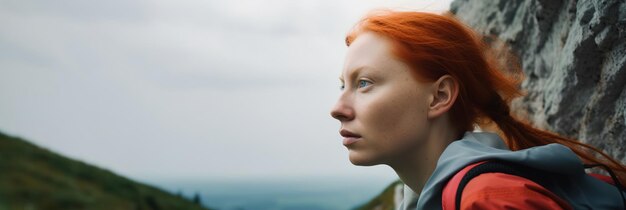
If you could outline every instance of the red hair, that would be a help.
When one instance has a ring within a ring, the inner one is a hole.
[[[554,133],[535,128],[511,115],[510,110],[510,103],[512,99],[523,95],[519,87],[523,77],[519,68],[511,68],[510,63],[505,67],[497,56],[481,37],[449,13],[442,15],[418,12],[407,12],[386,11],[365,16],[346,37],[347,46],[363,32],[373,32],[391,39],[394,45],[393,50],[395,56],[410,66],[414,71],[417,78],[435,81],[443,75],[451,75],[459,84],[459,96],[450,110],[451,118],[459,136],[466,131],[472,131],[475,124],[482,126],[497,125],[498,132],[502,134],[506,143],[511,150],[518,150],[553,143],[558,143],[566,146],[573,150],[586,164],[605,164],[617,173],[621,183],[626,183],[626,167],[600,150],[575,140],[564,137]],[[503,70],[511,70],[508,74]]]

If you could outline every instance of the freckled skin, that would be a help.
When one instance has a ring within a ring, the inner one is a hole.
[[[373,33],[364,33],[354,40],[349,48],[346,56],[344,68],[341,74],[345,87],[331,114],[341,122],[341,127],[361,136],[361,140],[347,146],[349,150],[349,160],[356,165],[372,165],[383,164],[392,165],[400,162],[410,156],[418,155],[425,151],[424,143],[427,138],[429,130],[429,121],[426,110],[432,101],[433,88],[430,83],[419,82],[413,78],[412,69],[392,55],[390,41]],[[359,85],[360,79],[366,79],[372,83],[363,88]]]

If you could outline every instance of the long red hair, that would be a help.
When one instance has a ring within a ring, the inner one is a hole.
[[[589,145],[559,135],[551,132],[538,129],[512,115],[510,109],[511,100],[523,95],[519,87],[523,77],[521,71],[509,62],[504,65],[489,45],[485,43],[484,37],[478,35],[451,14],[438,15],[429,13],[396,11],[383,11],[365,16],[346,37],[347,46],[360,34],[364,32],[373,32],[391,39],[394,43],[393,53],[411,67],[419,78],[435,81],[443,75],[450,75],[459,82],[459,94],[455,103],[450,110],[451,118],[459,136],[466,131],[474,130],[474,125],[487,126],[495,124],[498,130],[504,137],[505,142],[511,150],[518,150],[553,143],[558,143],[566,146],[573,150],[586,164],[604,164],[611,168],[617,175],[621,183],[626,183],[626,167],[622,164],[603,152]]]

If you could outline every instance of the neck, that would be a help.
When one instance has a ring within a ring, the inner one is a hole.
[[[408,152],[405,156],[388,165],[396,172],[400,179],[416,193],[420,193],[422,190],[426,182],[430,177],[435,169],[437,161],[447,146],[452,142],[458,138],[457,134],[453,130],[450,124],[441,122],[442,123],[433,123],[432,128],[426,138],[427,138],[422,147],[416,149],[411,152]]]

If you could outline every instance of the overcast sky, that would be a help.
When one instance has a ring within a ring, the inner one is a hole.
[[[143,180],[192,178],[317,177],[382,177],[391,179],[396,176],[389,167],[357,167],[350,164],[338,133],[339,123],[330,117],[329,111],[339,94],[339,77],[346,48],[343,41],[346,33],[366,12],[374,8],[391,8],[438,12],[447,10],[450,0],[413,0],[409,1],[369,0],[322,0],[318,1],[272,0],[221,1],[213,0],[177,1],[153,0],[130,1],[125,0],[91,1],[73,0],[0,0],[0,132],[21,137],[69,157],[76,158],[130,177]]]

